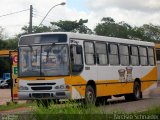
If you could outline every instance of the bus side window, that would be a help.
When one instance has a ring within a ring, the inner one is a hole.
[[[155,65],[154,53],[154,49],[149,47],[148,50],[148,54],[149,64],[153,66],[154,65]]]
[[[95,53],[94,47],[94,43],[92,42],[84,42],[85,56],[85,60],[87,65],[92,65],[96,64]]]
[[[136,46],[131,46],[130,49],[130,53],[131,61],[131,65],[135,66],[139,66],[140,61],[139,63],[138,47]]]
[[[127,45],[119,45],[120,61],[121,65],[128,66],[129,64],[129,50]]]
[[[100,65],[104,65],[108,64],[108,60],[107,51],[107,47],[106,43],[102,43],[101,41],[101,43],[97,43],[95,44],[97,59],[97,63]]]
[[[140,61],[141,65],[144,66],[148,65],[148,60],[147,57],[148,59],[147,55],[147,51],[146,47],[139,47]]]
[[[82,46],[80,45],[71,45],[70,48],[71,64],[72,66],[72,74],[75,75],[79,74],[82,70],[83,68],[83,59],[82,55],[83,57],[82,52]]]
[[[110,65],[119,65],[119,61],[118,48],[117,44],[109,44],[109,59]]]

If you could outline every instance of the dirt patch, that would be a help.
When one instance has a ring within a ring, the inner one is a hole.
[[[11,100],[11,90],[9,89],[0,89],[0,105],[3,105],[7,103],[5,102],[10,102]]]

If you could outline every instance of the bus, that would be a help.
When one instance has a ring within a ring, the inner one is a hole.
[[[12,102],[16,102],[18,99],[18,87],[17,82],[18,84],[17,79],[17,71],[18,73],[17,66],[18,54],[17,50],[0,50],[0,58],[2,58],[7,57],[8,59],[9,64],[10,62],[10,67],[9,69],[10,73],[4,73],[4,77],[2,78],[5,80],[9,80],[10,82],[8,83],[11,83],[11,98]],[[2,64],[4,63],[0,63],[1,64]]]
[[[41,33],[26,35],[22,36],[19,41],[18,46],[18,56],[19,54],[18,63],[18,95],[19,99],[26,100],[57,100],[64,99],[79,100],[83,100],[87,104],[101,102],[102,100],[106,100],[112,96],[125,96],[125,100],[138,100],[142,98],[142,92],[148,89],[152,86],[157,83],[157,69],[155,55],[155,44],[151,42],[138,41],[134,40],[100,36],[75,33],[63,32],[53,32],[49,33]]]

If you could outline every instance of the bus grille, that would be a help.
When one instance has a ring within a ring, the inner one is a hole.
[[[33,92],[32,97],[39,98],[46,98],[50,97],[50,94],[48,93],[34,93]]]
[[[51,90],[53,88],[51,87],[48,86],[44,87],[31,87],[32,90]]]

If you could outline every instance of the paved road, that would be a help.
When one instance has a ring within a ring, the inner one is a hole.
[[[0,105],[7,104],[5,103],[11,101],[11,90],[9,89],[0,89]]]
[[[101,109],[107,113],[116,111],[129,112],[145,111],[146,110],[156,106],[160,106],[160,87],[153,89],[149,91],[143,93],[143,99],[136,101],[131,101],[129,102],[125,101],[124,97],[116,98],[108,100],[109,102],[106,104],[108,105],[100,106]]]
[[[128,102],[123,99],[125,98],[122,98],[118,100],[106,103],[108,104],[106,105],[100,106],[100,110],[101,108],[105,113],[120,112],[126,112],[128,113],[133,112],[137,112],[144,111],[151,108],[156,106],[160,106],[160,97],[153,97],[151,98],[144,98],[141,100],[136,101],[132,101]]]

